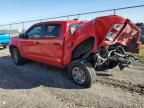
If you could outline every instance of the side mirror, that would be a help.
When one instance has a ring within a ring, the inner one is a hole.
[[[74,27],[70,27],[70,34],[73,34],[76,30],[76,28]]]
[[[25,34],[24,33],[20,33],[22,34],[19,34],[19,38],[25,38]]]

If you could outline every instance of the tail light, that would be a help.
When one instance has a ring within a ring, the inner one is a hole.
[[[124,24],[116,24],[112,27],[116,30],[119,31],[123,28]]]
[[[110,32],[109,32],[106,37],[106,39],[110,40],[108,41],[113,41],[114,39],[117,35],[116,33]]]
[[[117,35],[124,26],[124,24],[119,23],[121,24],[116,24],[111,28],[106,36],[106,39],[110,41],[113,41]]]

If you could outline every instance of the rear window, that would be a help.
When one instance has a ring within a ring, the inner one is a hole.
[[[60,36],[61,25],[59,24],[49,24],[46,26],[45,37],[46,38],[52,37],[56,37]]]
[[[73,28],[77,29],[83,26],[85,24],[81,23],[79,24],[71,24],[69,28],[71,27],[75,27]]]
[[[85,24],[81,23],[78,23],[80,24],[71,24],[69,27],[69,32],[70,34],[71,28],[72,26],[75,30],[83,26]]]

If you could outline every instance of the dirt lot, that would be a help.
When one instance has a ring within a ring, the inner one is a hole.
[[[53,67],[38,63],[33,62],[29,62],[23,66],[19,67],[14,65],[9,54],[8,49],[0,49],[0,108],[144,108],[144,63],[140,62],[135,62],[131,67],[121,71],[117,68],[102,73],[97,75],[97,81],[91,88],[87,89],[82,88],[76,85],[71,81],[67,78],[67,72],[61,69],[57,69]]]

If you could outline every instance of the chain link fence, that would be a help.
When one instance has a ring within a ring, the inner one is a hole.
[[[130,19],[134,22],[136,23],[139,22],[144,22],[144,17],[142,13],[141,13],[144,9],[144,5],[140,5],[136,6],[126,7],[114,9],[103,10],[90,12],[82,13],[75,14],[62,16],[46,18],[44,19],[40,19],[28,21],[26,21],[14,23],[2,25],[0,25],[0,34],[1,32],[4,33],[10,33],[11,37],[12,36],[18,35],[20,32],[25,32],[30,26],[36,23],[48,21],[55,20],[70,20],[74,19],[85,20],[90,20],[95,18],[95,17],[107,15],[114,15],[114,14],[122,16]],[[141,32],[144,33],[144,31]],[[142,30],[144,30],[143,28]],[[136,12],[138,13],[135,13]]]

